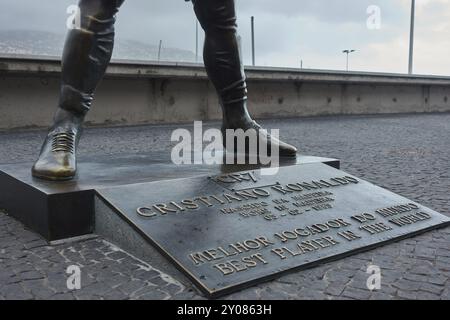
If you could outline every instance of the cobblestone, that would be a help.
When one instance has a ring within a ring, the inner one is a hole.
[[[365,117],[332,117],[270,121],[262,121],[268,128],[282,128],[281,134],[287,141],[300,147],[305,153],[342,159],[343,170],[414,200],[445,214],[450,214],[450,160],[450,114],[427,114],[423,115],[398,115]],[[0,210],[0,299],[112,299],[116,300],[135,299],[204,299],[195,288],[183,285],[175,279],[126,253],[100,238],[74,243],[50,246],[38,236]],[[450,228],[434,231],[311,269],[286,275],[276,280],[237,292],[224,298],[229,299],[409,299],[450,299]],[[168,150],[173,144],[170,140],[172,126],[150,126],[143,127],[87,129],[81,145],[80,155],[146,152],[151,150]],[[45,131],[0,132],[0,163],[34,160],[44,136]],[[369,264],[380,265],[382,272],[382,286],[380,291],[370,291],[365,287],[366,269]],[[69,265],[81,266],[81,290],[69,290],[66,283],[69,276],[65,271]],[[148,137],[153,137],[149,144]]]
[[[367,289],[360,289],[349,287],[347,287],[342,294],[342,296],[353,299],[369,299],[371,295],[371,291],[370,291]]]

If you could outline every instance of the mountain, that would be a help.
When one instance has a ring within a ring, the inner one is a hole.
[[[6,31],[2,30],[0,33],[0,53],[13,54],[38,55],[51,56],[61,56],[63,45],[64,45],[65,35],[57,34],[49,32],[26,30],[14,30]],[[159,45],[146,44],[138,41],[123,39],[118,38],[116,42],[113,57],[115,59],[142,60],[158,60],[158,55]],[[195,62],[195,53],[190,51],[176,48],[166,48],[163,46],[161,53],[161,61]]]

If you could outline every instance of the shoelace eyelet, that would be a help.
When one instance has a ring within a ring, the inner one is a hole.
[[[71,132],[64,132],[62,133],[57,133],[53,135],[52,140],[52,152],[66,152],[71,153],[73,154],[75,150],[75,133]]]

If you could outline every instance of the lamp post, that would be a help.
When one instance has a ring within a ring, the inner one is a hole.
[[[256,64],[255,47],[255,19],[253,15],[251,18],[251,30],[252,48],[252,65],[255,66]]]
[[[198,63],[199,57],[199,24],[197,19],[196,21],[196,50],[195,55],[196,53],[195,62]]]
[[[414,45],[414,41],[415,21],[415,0],[411,0],[411,15],[410,34],[410,41],[409,52],[409,56],[408,73],[411,74],[413,73],[413,61]]]
[[[343,53],[347,54],[346,55],[346,71],[349,71],[349,55],[357,50],[349,49],[345,49],[347,50],[343,50]]]
[[[163,41],[161,39],[159,43],[158,54],[158,62],[160,62],[161,58],[162,45]]]

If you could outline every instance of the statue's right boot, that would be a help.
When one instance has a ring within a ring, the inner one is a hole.
[[[59,181],[69,180],[75,177],[77,169],[76,154],[78,145],[82,132],[82,124],[84,119],[84,115],[76,114],[60,109],[56,113],[54,124],[50,129],[45,140],[40,153],[39,158],[34,165],[32,169],[32,175],[37,178],[48,180]]]
[[[39,158],[32,168],[32,176],[48,180],[69,180],[75,177],[77,169],[76,156],[78,144],[81,136],[84,117],[90,109],[94,96],[94,92],[104,75],[112,55],[114,44],[114,33],[115,15],[124,0],[80,0],[79,5],[81,15],[79,28],[71,30],[68,35],[64,49],[62,60],[62,81],[59,104],[53,123],[43,144]]]

